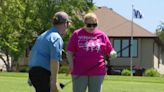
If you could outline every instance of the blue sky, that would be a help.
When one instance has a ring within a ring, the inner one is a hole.
[[[127,19],[130,20],[132,19],[132,3],[134,6],[134,8],[140,10],[144,16],[143,19],[134,19],[133,21],[142,27],[153,33],[156,31],[154,30],[158,28],[156,27],[162,22],[160,21],[164,22],[164,0],[93,0],[94,3],[98,6],[107,6],[105,7],[111,8],[116,12]]]

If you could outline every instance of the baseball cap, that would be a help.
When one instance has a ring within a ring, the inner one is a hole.
[[[55,13],[53,18],[57,25],[58,24],[67,22],[71,22],[70,18],[66,12],[62,11]]]

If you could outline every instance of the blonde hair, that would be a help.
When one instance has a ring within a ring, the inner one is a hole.
[[[87,20],[92,20],[97,23],[98,23],[98,21],[97,17],[95,13],[87,13],[84,17],[84,22],[85,24]]]

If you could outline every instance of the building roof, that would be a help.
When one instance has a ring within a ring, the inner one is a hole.
[[[97,15],[99,23],[98,27],[103,31],[110,37],[130,37],[131,35],[132,26],[132,22],[125,18],[120,15],[114,11],[110,8],[104,7],[99,7],[95,12],[96,16]],[[152,33],[138,25],[133,22],[133,37],[157,37],[156,35]]]

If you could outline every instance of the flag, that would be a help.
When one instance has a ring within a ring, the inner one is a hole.
[[[138,19],[142,19],[143,17],[142,13],[141,12],[141,11],[134,9],[133,10],[133,17]]]

